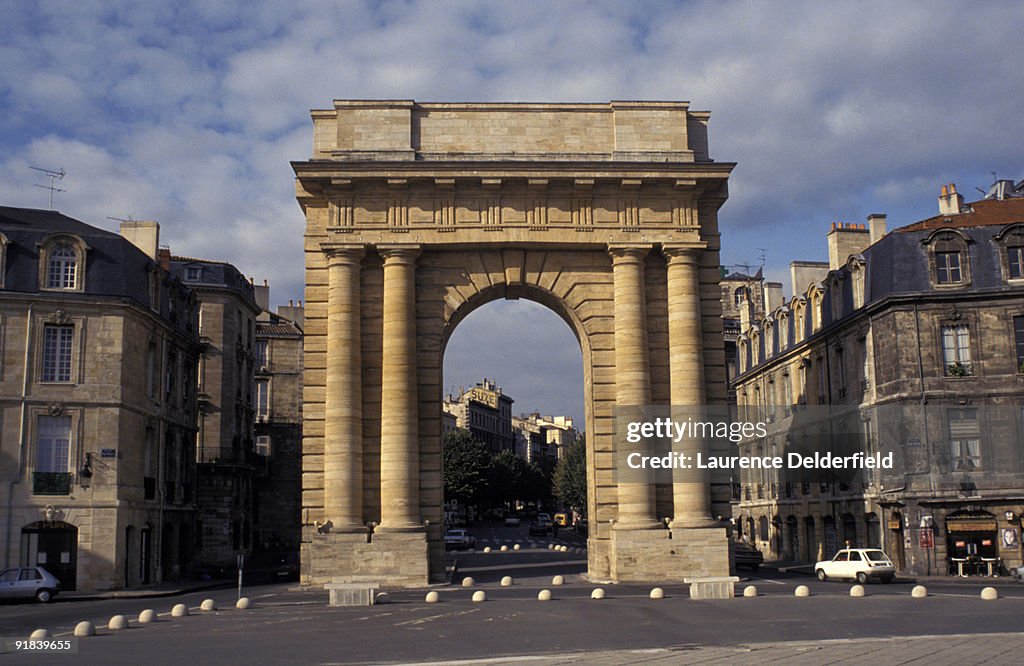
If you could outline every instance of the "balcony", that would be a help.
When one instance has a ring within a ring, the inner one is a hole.
[[[37,495],[69,495],[71,487],[71,472],[33,472],[33,493]]]

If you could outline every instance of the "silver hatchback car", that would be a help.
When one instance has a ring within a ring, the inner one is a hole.
[[[34,597],[38,601],[44,603],[48,602],[59,593],[61,586],[60,581],[44,568],[36,566],[37,567],[23,567],[6,569],[0,572],[0,599],[30,598]]]

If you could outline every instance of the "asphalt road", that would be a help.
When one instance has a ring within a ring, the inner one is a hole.
[[[608,596],[600,601],[589,598],[595,584],[582,579],[586,558],[578,553],[556,553],[539,546],[518,551],[457,554],[460,575],[473,575],[477,587],[440,586],[441,604],[425,604],[422,590],[391,591],[391,603],[361,608],[329,608],[325,591],[295,592],[282,585],[247,589],[256,604],[246,612],[234,609],[235,590],[204,591],[176,598],[64,602],[0,606],[0,635],[23,635],[41,625],[57,635],[69,631],[76,621],[89,618],[101,627],[117,612],[134,618],[143,607],[166,613],[175,602],[197,607],[202,598],[215,598],[224,610],[178,618],[162,617],[158,623],[79,640],[79,655],[3,655],[4,663],[62,664],[299,663],[381,663],[460,659],[524,658],[528,655],[562,655],[595,650],[689,650],[697,646],[727,646],[788,641],[1007,633],[1024,631],[1024,585],[997,579],[1003,599],[982,602],[978,581],[953,579],[929,584],[932,597],[913,600],[910,581],[869,585],[867,598],[849,598],[847,582],[819,582],[807,576],[761,571],[739,585],[757,584],[761,597],[713,601],[690,601],[685,586],[665,586],[667,599],[649,600],[649,585],[602,585]],[[794,598],[793,589],[803,583],[813,590],[810,598]],[[540,588],[551,589],[555,600],[545,603],[535,599]],[[489,597],[485,603],[471,603],[473,589],[484,589]],[[550,577],[556,573],[566,576],[566,586],[552,587]],[[506,574],[515,577],[515,586],[501,588],[497,581]]]

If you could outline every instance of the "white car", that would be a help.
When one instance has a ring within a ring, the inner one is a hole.
[[[848,548],[840,550],[831,560],[820,561],[815,564],[815,573],[818,579],[822,581],[830,579],[854,579],[863,584],[872,579],[878,579],[886,583],[891,583],[895,576],[895,567],[885,552],[879,549],[863,548]]]

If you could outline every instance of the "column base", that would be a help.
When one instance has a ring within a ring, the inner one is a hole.
[[[638,531],[643,530],[649,530],[664,529],[664,523],[656,520],[633,521],[620,522],[615,522],[612,527],[613,530]]]
[[[684,529],[705,529],[721,527],[721,522],[709,516],[705,517],[695,518],[684,517],[680,519],[674,519],[669,524],[669,529],[673,530]]]
[[[425,532],[427,527],[423,524],[410,523],[412,524],[400,525],[390,525],[384,524],[378,525],[373,529],[374,534],[396,533],[410,533]]]
[[[429,584],[430,576],[428,539],[425,532],[371,534],[337,533],[318,534],[314,528],[308,527],[304,529],[301,557],[301,585],[320,586],[329,583],[349,584],[360,583],[376,583],[383,587],[419,587]]]
[[[616,581],[627,582],[645,582],[682,583],[688,579],[718,577],[728,577],[730,573],[730,543],[727,530],[723,527],[662,530],[611,530],[610,557],[611,578]]]

